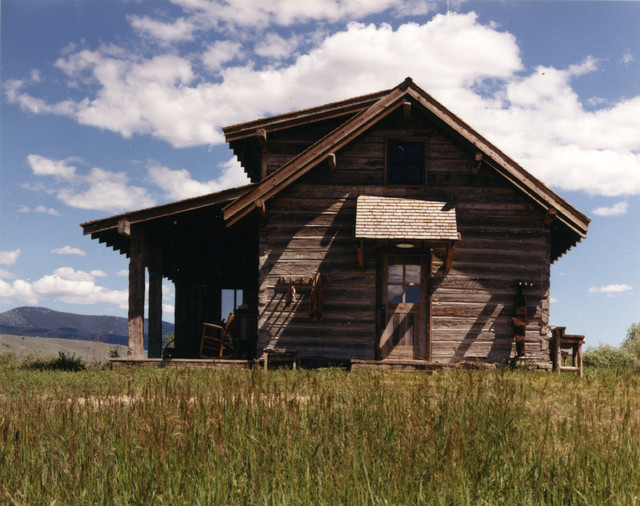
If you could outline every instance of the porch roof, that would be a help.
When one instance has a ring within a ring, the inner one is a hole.
[[[363,195],[358,197],[357,201],[356,222],[356,238],[369,239],[398,239],[421,240],[457,240],[458,236],[455,207],[445,202],[398,198],[393,198]]]

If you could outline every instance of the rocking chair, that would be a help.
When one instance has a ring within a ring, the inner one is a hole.
[[[203,323],[203,327],[201,343],[199,355],[201,358],[212,357],[216,357],[220,358],[227,357],[233,357],[234,353],[234,338],[233,334],[235,326],[234,323],[234,314],[230,313],[224,327],[220,325],[209,323]]]

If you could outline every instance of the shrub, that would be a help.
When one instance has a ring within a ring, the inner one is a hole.
[[[583,354],[583,362],[585,366],[610,369],[630,369],[638,367],[638,361],[635,355],[624,349],[607,345],[601,344],[594,348],[590,348]]]
[[[640,322],[631,325],[627,330],[627,335],[625,339],[622,344],[622,348],[629,352],[635,354],[640,360]]]
[[[28,369],[45,370],[79,371],[84,370],[86,367],[83,361],[80,357],[76,357],[73,353],[69,354],[63,351],[60,351],[57,358],[40,358],[33,360],[29,360],[24,363],[24,368]]]

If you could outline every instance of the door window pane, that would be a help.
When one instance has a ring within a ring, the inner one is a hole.
[[[388,266],[388,283],[402,283],[403,279],[403,264],[394,264]]]
[[[420,283],[420,275],[421,269],[420,265],[405,265],[405,283]]]
[[[405,301],[403,302],[409,303],[413,303],[420,304],[420,294],[421,290],[419,285],[413,285],[411,286],[407,286],[405,292]]]
[[[388,294],[387,301],[390,303],[402,303],[403,294],[402,285],[388,285]]]
[[[421,297],[421,266],[417,264],[389,264],[387,278],[387,303],[408,303],[419,304]]]

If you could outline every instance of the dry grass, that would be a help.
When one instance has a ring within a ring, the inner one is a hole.
[[[325,371],[161,370],[89,370],[75,373],[28,371],[9,365],[0,370],[0,501],[35,504],[57,501],[62,503],[341,504],[381,503],[476,504],[635,503],[640,491],[640,375],[590,372],[581,380],[572,375],[502,371],[459,371],[432,374],[329,370]]]

